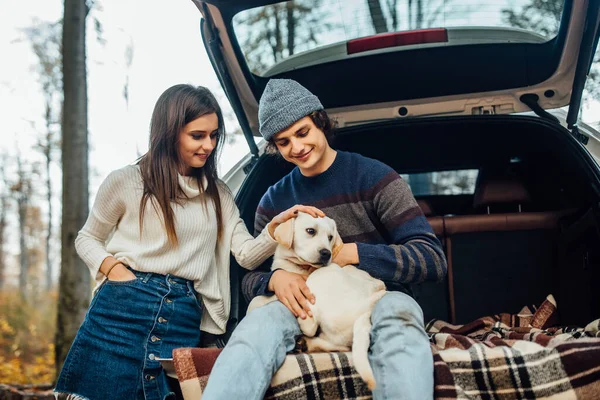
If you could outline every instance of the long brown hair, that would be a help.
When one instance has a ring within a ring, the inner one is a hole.
[[[192,175],[196,178],[199,190],[203,192],[202,200],[206,211],[207,199],[212,200],[217,215],[217,241],[221,238],[223,227],[220,199],[217,180],[217,158],[222,146],[224,135],[224,129],[222,112],[213,94],[205,87],[180,84],[171,87],[164,92],[157,101],[152,114],[150,129],[149,150],[137,161],[142,176],[144,188],[140,204],[140,235],[143,227],[143,220],[146,204],[149,198],[156,211],[161,210],[168,239],[172,245],[177,246],[178,241],[175,229],[175,218],[170,202],[181,204],[187,197],[179,185],[178,173],[185,165],[179,154],[179,134],[186,124],[204,115],[215,113],[218,118],[218,131],[215,147],[202,168],[192,168]],[[206,190],[202,183],[205,178],[207,183]]]

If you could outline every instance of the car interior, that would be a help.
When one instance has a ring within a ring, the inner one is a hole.
[[[338,129],[332,146],[339,150],[355,152],[385,162],[401,175],[434,171],[477,170],[477,176],[473,192],[468,194],[440,194],[415,197],[443,246],[448,262],[448,276],[443,282],[426,282],[412,287],[415,297],[423,309],[426,323],[435,318],[458,324],[464,324],[482,316],[503,313],[518,313],[523,306],[538,305],[551,293],[559,305],[561,325],[584,325],[600,316],[600,302],[593,289],[600,276],[600,271],[591,267],[600,261],[599,192],[598,179],[590,157],[566,129],[537,117],[492,115],[472,117],[443,117],[381,122]],[[249,174],[236,199],[243,219],[252,232],[254,223],[254,213],[260,199],[268,188],[294,167],[277,155],[262,155]],[[230,329],[244,316],[247,304],[241,293],[240,284],[245,271],[232,259],[232,308]]]

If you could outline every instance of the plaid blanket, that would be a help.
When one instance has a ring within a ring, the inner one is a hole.
[[[540,307],[530,309],[526,307],[517,314],[503,314],[481,318],[465,325],[454,325],[438,320],[431,321],[426,328],[429,333],[434,365],[435,399],[596,399],[600,398],[600,319],[582,328],[557,326],[557,305],[550,295]],[[266,394],[266,399],[371,399],[369,391],[352,366],[351,353],[300,353],[288,355],[283,365],[274,377]],[[199,399],[220,349],[187,349],[174,350],[174,363],[185,399]]]

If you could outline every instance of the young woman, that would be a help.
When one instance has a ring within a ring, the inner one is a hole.
[[[152,115],[149,150],[136,164],[113,171],[99,188],[93,208],[75,243],[77,251],[97,281],[95,295],[68,355],[55,388],[58,398],[81,399],[162,399],[174,397],[158,359],[170,357],[174,348],[199,346],[201,330],[214,334],[224,333],[230,309],[229,256],[231,252],[243,268],[254,269],[274,252],[276,245],[273,236],[274,228],[300,211],[323,217],[322,212],[313,207],[295,206],[281,213],[255,239],[249,234],[227,187],[217,177],[217,157],[224,135],[222,112],[212,93],[204,87],[177,85],[166,90],[157,101]]]

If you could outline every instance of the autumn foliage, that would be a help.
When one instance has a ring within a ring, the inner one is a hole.
[[[30,296],[27,301],[23,300],[16,289],[0,291],[0,383],[15,384],[43,384],[52,383],[55,378],[54,355],[54,338],[56,326],[56,313],[57,295],[55,291],[49,293],[45,292]]]

